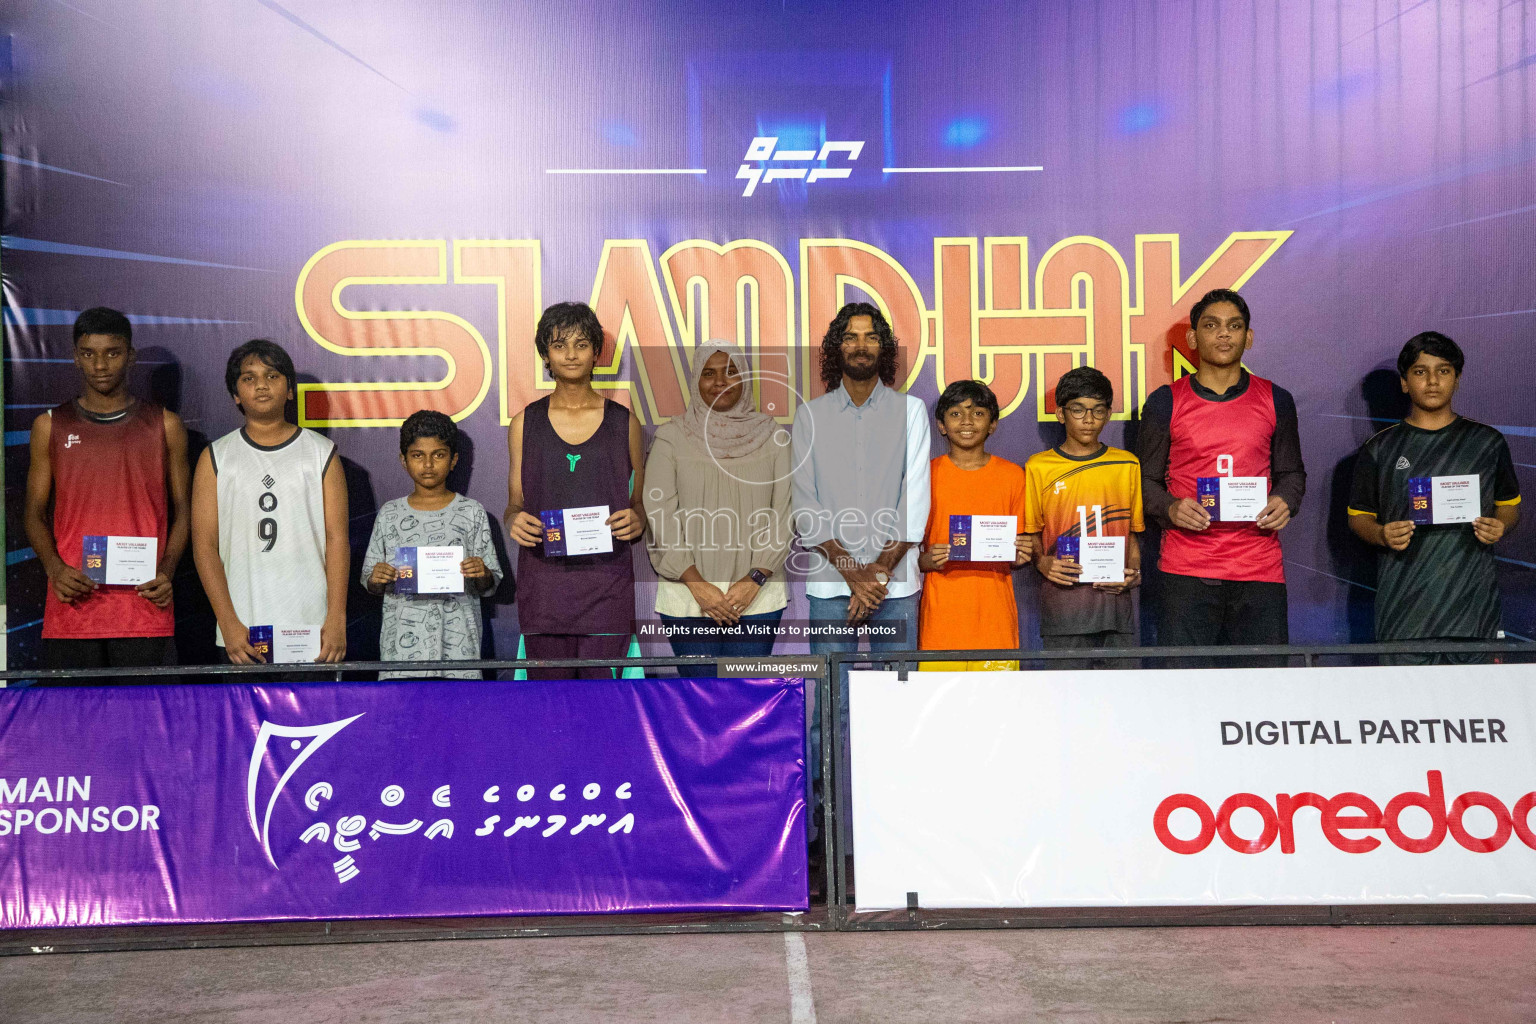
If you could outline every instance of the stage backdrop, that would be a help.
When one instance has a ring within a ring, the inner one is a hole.
[[[393,425],[418,407],[451,413],[471,442],[457,482],[496,513],[505,505],[507,419],[546,388],[530,340],[540,306],[561,299],[591,300],[611,334],[598,379],[651,427],[680,411],[689,352],[711,335],[741,340],[762,365],[761,406],[786,420],[818,387],[813,351],[841,301],[871,294],[888,309],[902,341],[905,385],[930,403],[948,380],[988,378],[1007,411],[994,450],[1019,462],[1058,438],[1048,393],[1074,363],[1098,365],[1118,389],[1108,440],[1123,444],[1145,395],[1191,368],[1182,340],[1189,304],[1212,286],[1241,286],[1253,306],[1256,341],[1247,364],[1295,393],[1311,485],[1300,516],[1284,535],[1295,639],[1369,640],[1373,558],[1349,535],[1343,511],[1354,450],[1404,410],[1391,361],[1406,337],[1432,327],[1459,339],[1470,357],[1460,408],[1506,432],[1528,489],[1536,480],[1536,418],[1527,342],[1536,318],[1532,79],[1536,48],[1525,4],[1378,2],[809,3],[805,0],[662,4],[248,0],[220,4],[33,0],[9,6],[0,36],[5,204],[6,431],[13,660],[25,661],[36,642],[43,577],[17,527],[30,419],[75,391],[68,323],[98,302],[126,310],[138,323],[138,388],[178,408],[200,444],[239,424],[220,375],[229,348],[256,335],[288,345],[303,377],[298,415],[336,440],[347,461],[359,555],[378,504],[405,491]],[[1510,632],[1536,634],[1536,532],[1529,529],[1499,548]],[[212,624],[187,570],[178,596],[184,658],[206,654]],[[377,605],[355,593],[352,652],[367,655],[377,644]],[[507,587],[491,610],[498,653],[513,650],[516,618]],[[1025,636],[1033,636],[1035,580],[1018,579]]]

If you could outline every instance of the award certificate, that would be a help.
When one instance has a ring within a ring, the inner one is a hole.
[[[395,583],[395,594],[456,594],[465,592],[464,578],[459,568],[464,559],[463,546],[398,547],[394,563],[398,573]]]
[[[82,571],[96,583],[108,585],[138,585],[153,580],[157,573],[158,538],[145,537],[88,535],[82,538]]]
[[[1413,523],[1424,525],[1459,524],[1470,523],[1481,515],[1480,475],[1473,474],[1410,479],[1410,512]]]
[[[1013,562],[1016,553],[1017,516],[951,515],[950,520],[950,560],[977,562]]]
[[[1226,522],[1254,522],[1268,502],[1268,479],[1264,477],[1202,477],[1197,479],[1197,501],[1210,514],[1213,521]]]
[[[614,551],[612,533],[605,520],[612,514],[608,505],[542,511],[541,518],[544,529],[544,553],[551,558],[605,553]]]
[[[1080,538],[1078,561],[1083,569],[1077,581],[1086,584],[1099,583],[1125,583],[1126,538],[1122,537],[1089,536]]]
[[[321,626],[273,626],[251,626],[248,633],[251,646],[266,659],[268,664],[289,663],[314,663],[320,655],[320,640]]]

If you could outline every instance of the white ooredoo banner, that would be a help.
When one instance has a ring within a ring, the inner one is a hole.
[[[951,673],[851,673],[852,810],[857,910],[900,909],[911,891],[923,907],[1512,902],[1536,901],[1536,666]]]

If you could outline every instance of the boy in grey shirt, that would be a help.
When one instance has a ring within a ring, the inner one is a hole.
[[[386,502],[377,515],[364,562],[363,586],[371,593],[384,596],[380,649],[381,661],[476,660],[481,653],[481,597],[495,590],[504,574],[493,545],[489,518],[480,503],[448,490],[447,477],[458,461],[459,428],[442,413],[423,410],[411,415],[401,427],[401,462],[415,485],[412,494]],[[464,556],[458,568],[463,578],[463,591],[451,593],[400,593],[401,548],[462,547]],[[429,673],[387,672],[379,678],[422,678]],[[478,670],[440,674],[456,678],[480,678]]]

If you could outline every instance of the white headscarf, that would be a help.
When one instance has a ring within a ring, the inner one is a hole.
[[[711,339],[697,350],[693,366],[689,404],[685,412],[675,421],[682,436],[717,458],[739,458],[753,453],[769,440],[777,426],[773,418],[754,409],[752,403],[751,371],[745,355],[735,344]],[[699,389],[702,373],[708,361],[716,352],[723,352],[740,376],[745,378],[740,396],[730,409],[712,409],[702,397]]]

